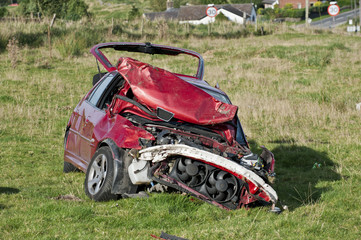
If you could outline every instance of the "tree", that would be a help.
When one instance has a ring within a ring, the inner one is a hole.
[[[8,11],[5,7],[0,7],[0,18],[1,18],[7,15]]]
[[[78,20],[82,18],[84,16],[89,16],[88,11],[87,12],[88,7],[83,0],[70,0],[68,4],[65,18],[69,20]]]
[[[20,13],[24,15],[28,15],[32,13],[36,13],[40,12],[44,16],[51,16],[55,14],[60,18],[71,20],[79,20],[81,17],[90,15],[87,11],[88,7],[83,0],[23,0],[20,4]]]
[[[2,6],[6,6],[10,4],[11,4],[11,0],[0,0],[0,8]]]
[[[166,10],[166,4],[167,0],[150,0],[150,4],[152,9],[156,12],[160,12]]]
[[[141,13],[138,8],[133,5],[132,4],[132,8],[128,13],[128,20],[132,20],[140,16],[141,14]]]

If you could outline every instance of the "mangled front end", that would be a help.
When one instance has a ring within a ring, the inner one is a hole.
[[[255,202],[261,202],[275,204],[278,198],[276,192],[269,184],[274,172],[274,155],[265,148],[259,157],[251,152],[245,139],[242,144],[236,141],[237,128],[241,128],[236,114],[237,110],[236,106],[218,100],[201,89],[181,79],[176,75],[130,58],[124,58],[119,61],[118,70],[124,77],[125,83],[112,102],[110,114],[126,119],[135,126],[151,134],[139,139],[139,146],[133,146],[129,154],[134,158],[128,169],[129,176],[133,184],[138,185],[148,184],[155,182],[189,193],[205,201],[226,209],[237,209]],[[122,148],[129,148],[121,141],[116,141],[118,146]],[[163,112],[169,115],[166,119],[158,114]]]
[[[191,194],[203,200],[223,208],[230,209],[237,209],[243,206],[247,206],[251,203],[258,201],[267,202],[275,204],[278,198],[277,194],[271,186],[261,177],[251,170],[252,167],[245,162],[241,165],[224,157],[202,150],[182,144],[164,145],[155,146],[140,150],[134,157],[133,163],[129,167],[128,171],[133,184],[140,184],[149,183],[155,181],[168,186]]]

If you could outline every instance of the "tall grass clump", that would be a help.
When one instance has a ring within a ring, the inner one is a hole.
[[[6,50],[7,42],[8,42],[8,38],[2,34],[0,32],[0,53],[1,53]]]
[[[15,37],[18,41],[19,46],[23,47],[26,46],[34,48],[35,47],[41,47],[46,39],[47,31],[47,24],[45,21],[40,23],[30,22],[20,19],[16,19],[18,20],[7,22],[8,21],[0,22],[0,37],[0,41],[4,41],[7,43],[11,38]],[[4,51],[3,46],[0,42],[0,53],[3,49]]]
[[[289,60],[298,64],[299,65],[303,65],[309,67],[324,67],[331,63],[330,62],[333,56],[333,50],[335,47],[340,47],[339,45],[323,46],[310,46],[306,48],[300,45],[294,46],[274,46],[268,49],[260,55],[263,57],[276,58]]]
[[[97,31],[89,28],[85,28],[87,29],[77,30],[71,32],[71,29],[68,30],[70,33],[62,37],[57,39],[54,44],[56,49],[58,50],[60,54],[63,58],[79,56],[83,54],[85,50],[89,48],[94,45],[103,41],[103,34],[100,33],[103,31]]]
[[[8,57],[11,63],[12,68],[15,69],[17,65],[18,61],[19,51],[18,43],[19,44],[18,40],[14,37],[10,39],[7,45],[8,55]]]

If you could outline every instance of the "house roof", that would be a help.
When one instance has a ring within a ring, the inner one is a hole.
[[[231,5],[226,5],[222,7],[224,9],[232,13],[243,17],[243,14],[245,11],[246,15],[251,16],[252,12],[252,5],[250,4],[235,4]]]
[[[150,20],[162,19],[169,20],[173,20],[177,19],[179,10],[178,8],[172,8],[165,11],[161,12],[144,13],[145,17],[149,19]]]
[[[171,20],[199,20],[206,17],[206,11],[209,6],[207,5],[193,5],[191,6],[182,6],[179,8],[172,8],[162,12],[145,13],[144,16],[150,20],[160,19]],[[252,12],[253,6],[252,4],[224,4],[220,5],[214,5],[218,10],[223,9],[228,11],[239,16],[243,17],[243,12],[245,12],[247,16],[251,16]]]
[[[194,5],[192,6],[181,6],[179,10],[178,17],[179,20],[199,20],[205,17],[206,17],[206,11],[209,6],[207,5]],[[250,16],[252,13],[252,8],[253,8],[252,4],[223,4],[221,5],[214,5],[218,10],[223,9],[233,13],[242,17],[243,17],[243,12],[247,12],[245,13]]]
[[[277,0],[263,0],[262,3],[265,4],[270,4],[271,5],[277,2]]]

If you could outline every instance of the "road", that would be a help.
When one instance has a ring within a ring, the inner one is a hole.
[[[335,22],[333,22],[333,17],[326,18],[318,21],[312,22],[311,22],[310,26],[317,28],[332,28],[345,23],[349,20],[348,19],[356,16],[358,19],[359,15],[359,9],[356,9],[356,14],[354,10],[340,14],[335,17]]]

